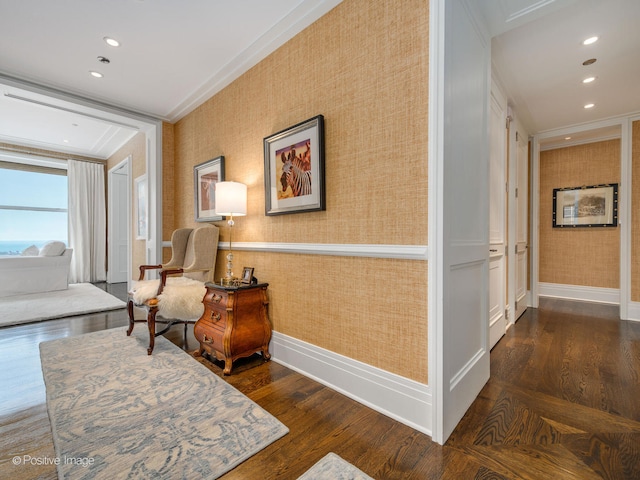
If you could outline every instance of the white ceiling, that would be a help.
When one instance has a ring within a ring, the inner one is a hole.
[[[496,36],[492,39],[492,59],[496,70],[520,119],[532,135],[533,134],[640,111],[640,29],[637,24],[640,17],[640,0],[586,0],[552,1],[488,0],[489,4],[536,4],[544,7],[537,10],[540,14],[550,8],[552,12]],[[595,35],[601,38],[594,45],[582,46],[582,40]],[[581,81],[589,75],[597,76],[596,81],[586,86]],[[582,66],[583,62],[593,57],[598,60],[590,66]],[[586,103],[594,103],[595,107],[588,110],[583,109]]]
[[[106,158],[138,131],[89,117],[85,114],[104,118],[101,112],[33,94],[10,80],[18,79],[170,122],[177,121],[342,1],[336,0],[34,0],[27,1],[0,0],[0,138],[1,142]],[[63,104],[74,113],[7,97],[6,93],[58,106]],[[110,47],[102,40],[106,36],[120,40],[121,47]],[[98,79],[89,74],[90,69],[100,71],[105,77]],[[105,65],[97,60],[99,56],[107,57],[111,62]]]
[[[131,120],[70,103],[42,89],[25,88],[24,81],[174,123],[343,0],[32,0],[26,1],[0,0],[0,142],[26,145],[106,159],[141,127]],[[494,67],[522,123],[532,134],[633,112],[640,112],[640,30],[635,24],[640,16],[640,0],[478,0],[493,36],[492,51]],[[596,33],[602,40],[587,48],[579,42]],[[580,84],[586,73],[594,73],[599,79],[590,86]],[[116,49],[102,42],[105,36],[115,37],[123,44]],[[590,67],[583,67],[581,62],[593,56],[599,60]],[[89,70],[99,70],[105,75],[100,80],[89,76]],[[586,112],[582,105],[593,101],[597,107]],[[97,56],[106,56],[111,62],[107,65],[99,62]]]

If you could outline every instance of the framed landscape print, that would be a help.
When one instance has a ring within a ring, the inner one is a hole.
[[[553,190],[553,228],[596,227],[615,227],[618,223],[618,184],[606,184],[569,188],[559,188]]]
[[[324,118],[321,114],[312,118],[265,138],[264,143],[265,183],[265,215],[274,215],[325,210],[324,159]]]
[[[223,217],[215,214],[215,184],[224,180],[224,157],[221,156],[194,166],[194,188],[195,220],[198,222],[210,222],[222,220]]]

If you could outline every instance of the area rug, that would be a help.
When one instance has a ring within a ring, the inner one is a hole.
[[[347,462],[335,453],[329,453],[319,461],[309,470],[297,479],[300,480],[374,480],[354,466]]]
[[[60,479],[117,479],[121,478],[186,479],[216,479],[287,433],[289,429],[274,417],[165,338],[157,336],[153,355],[147,355],[148,332],[144,329],[135,330],[129,338],[124,327],[40,343],[41,361]]]
[[[67,290],[13,296],[0,298],[0,325],[12,325],[37,321],[117,309],[126,307],[126,303],[114,296],[89,283],[81,283],[79,284],[71,284]]]

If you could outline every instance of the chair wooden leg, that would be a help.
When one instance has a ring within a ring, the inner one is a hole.
[[[129,300],[127,308],[128,312],[129,320],[129,327],[126,333],[128,337],[129,336],[130,336],[134,328],[135,323],[134,318],[134,307],[133,300]]]
[[[155,340],[155,319],[158,308],[154,306],[149,308],[148,316],[147,321],[149,332],[149,340],[148,355],[151,355],[154,348]]]

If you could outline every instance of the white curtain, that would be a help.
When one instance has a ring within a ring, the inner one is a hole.
[[[74,249],[70,267],[70,283],[97,282],[106,280],[105,260],[106,256],[106,219],[104,166],[100,164],[82,161],[68,160],[68,187],[69,191],[68,206],[69,246]]]

